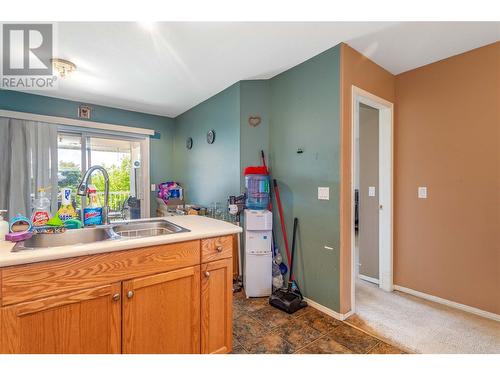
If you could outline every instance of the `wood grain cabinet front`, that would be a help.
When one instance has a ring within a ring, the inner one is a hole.
[[[205,354],[214,353],[230,353],[232,350],[232,259],[229,258],[204,264],[201,267],[201,352]]]
[[[112,354],[121,352],[121,283],[111,284],[79,291],[17,304],[6,307],[0,308],[0,353],[45,354],[67,353],[82,354]]]
[[[232,349],[232,235],[214,238],[87,256],[8,267],[0,269],[0,353],[124,353],[128,354],[139,353],[176,353],[229,353]]]
[[[201,241],[201,263],[205,263],[218,260],[232,257],[233,245],[233,236],[225,236],[221,237],[217,237],[205,239]]]
[[[191,354],[200,353],[200,265],[136,279],[123,282],[123,354],[151,353],[176,354]]]

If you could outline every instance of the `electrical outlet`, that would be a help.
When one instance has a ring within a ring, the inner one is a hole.
[[[369,186],[368,191],[368,196],[371,197],[375,197],[376,195],[376,187],[374,186]]]
[[[418,198],[421,199],[427,199],[427,187],[418,187]]]
[[[329,200],[329,187],[318,187],[318,199],[321,200]]]

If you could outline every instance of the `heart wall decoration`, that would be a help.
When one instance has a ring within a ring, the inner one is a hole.
[[[253,127],[257,127],[261,122],[262,120],[260,116],[250,116],[248,119],[248,121],[249,125]]]

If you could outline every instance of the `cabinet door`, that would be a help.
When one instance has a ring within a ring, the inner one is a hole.
[[[232,258],[207,263],[202,265],[201,276],[201,346],[202,353],[229,353],[232,349]]]
[[[0,312],[1,328],[0,347],[2,352],[9,353],[42,353],[46,354],[63,353],[121,353],[121,305],[120,301],[121,283],[115,283],[108,285],[22,303],[1,308]]]
[[[179,354],[200,352],[200,265],[131,280],[123,282],[123,353],[133,354],[138,353],[166,353]]]

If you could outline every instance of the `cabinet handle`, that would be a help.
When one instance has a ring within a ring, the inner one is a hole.
[[[112,298],[114,301],[119,301],[120,299],[120,295],[121,294],[117,293],[113,295]]]
[[[223,247],[220,245],[219,244],[216,248],[217,252],[222,252],[223,251]]]
[[[206,275],[204,276],[208,278],[210,276],[210,272],[206,271],[205,271],[204,275]]]
[[[127,296],[129,299],[133,297],[134,293],[131,289],[130,291],[127,292]]]

